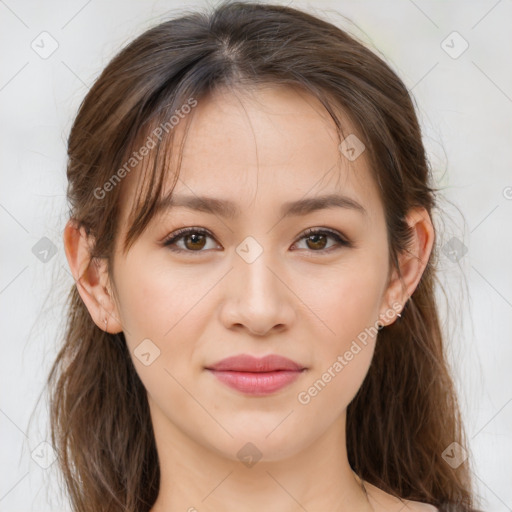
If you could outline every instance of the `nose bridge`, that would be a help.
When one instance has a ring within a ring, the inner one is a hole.
[[[277,258],[270,249],[263,248],[263,244],[252,237],[248,237],[235,248],[233,269],[230,273],[230,283],[228,295],[224,304],[223,321],[229,326],[235,324],[242,324],[253,333],[264,334],[276,326],[281,327],[290,323],[293,319],[293,305],[286,287],[275,274],[279,275],[280,266]]]
[[[276,258],[273,256],[272,251],[269,247],[264,248],[263,245],[252,236],[248,236],[236,248],[235,268],[236,278],[241,282],[242,288],[245,292],[248,299],[257,302],[264,299],[267,304],[272,301],[276,301],[281,292],[278,288],[282,285],[269,268],[276,267]]]

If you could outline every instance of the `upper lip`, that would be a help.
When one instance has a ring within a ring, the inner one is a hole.
[[[258,358],[245,354],[225,358],[224,359],[210,366],[206,367],[206,369],[218,371],[260,372],[267,372],[283,370],[294,371],[300,371],[306,368],[300,364],[285,357],[273,354]]]

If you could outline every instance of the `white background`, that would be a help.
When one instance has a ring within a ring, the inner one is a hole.
[[[442,2],[421,0],[365,1],[321,1],[311,4],[301,1],[285,2],[327,18],[358,37],[381,55],[397,72],[415,97],[429,155],[444,196],[440,204],[446,216],[435,220],[443,245],[454,236],[469,249],[456,263],[441,252],[440,277],[449,296],[446,328],[451,337],[447,348],[452,364],[473,458],[473,474],[484,511],[512,511],[512,273],[510,269],[512,249],[512,121],[512,3],[508,0]],[[43,470],[30,455],[48,436],[44,395],[29,430],[29,420],[55,355],[62,330],[62,299],[72,284],[61,239],[67,211],[65,196],[66,139],[79,104],[105,65],[121,47],[155,23],[173,16],[179,2],[52,0],[44,1],[0,0],[0,107],[1,111],[0,192],[0,319],[1,323],[0,428],[1,437],[0,512],[70,510],[60,495],[55,464]],[[30,45],[40,42],[44,30],[59,44],[54,54],[43,60]],[[44,264],[31,249],[45,236],[55,245],[57,253]],[[448,43],[456,53],[464,42],[451,32],[457,31],[470,47],[455,59],[442,48]],[[204,2],[189,2],[187,6],[206,6]]]

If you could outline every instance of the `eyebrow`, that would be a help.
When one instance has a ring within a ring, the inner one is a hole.
[[[178,207],[183,207],[189,209],[208,213],[220,216],[226,218],[233,218],[239,215],[240,210],[233,201],[220,199],[206,196],[184,195],[178,195],[174,194],[169,197],[162,198],[156,205],[156,214]],[[347,196],[335,194],[329,194],[320,196],[305,198],[293,201],[283,203],[280,213],[282,217],[295,216],[303,216],[315,211],[337,207],[356,211],[366,216],[369,215],[364,207],[357,201]]]

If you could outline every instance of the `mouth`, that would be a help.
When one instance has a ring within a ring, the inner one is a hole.
[[[213,365],[205,368],[224,384],[244,394],[256,396],[262,396],[274,393],[284,388],[300,377],[307,368],[287,358],[276,355],[270,355],[259,359],[249,355],[241,355],[224,359]]]

